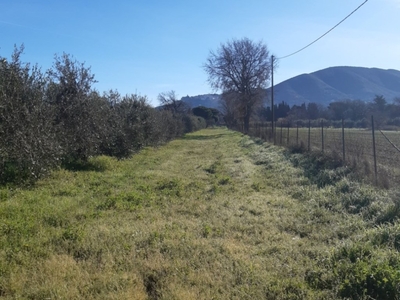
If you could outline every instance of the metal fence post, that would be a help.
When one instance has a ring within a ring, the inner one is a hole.
[[[310,151],[310,142],[311,128],[311,122],[309,119],[308,126],[308,151]]]
[[[287,145],[289,145],[289,141],[291,140],[289,140],[290,132],[290,124],[288,121],[287,126]]]
[[[376,186],[378,181],[377,178],[377,164],[376,153],[375,136],[374,119],[373,115],[371,115],[371,122],[372,130],[373,148],[374,163],[375,181]]]
[[[321,121],[321,131],[322,147],[322,153],[324,153],[324,129],[323,118]]]
[[[344,133],[345,135],[344,124],[344,119],[342,119],[342,140],[343,156],[343,161],[345,164],[345,137]]]

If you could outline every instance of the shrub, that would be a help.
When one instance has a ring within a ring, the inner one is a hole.
[[[351,128],[355,127],[355,121],[354,121],[350,119],[346,119],[345,121],[344,119],[344,127],[347,128]]]
[[[400,117],[396,117],[392,119],[390,119],[387,121],[387,125],[390,125],[400,127]]]
[[[357,120],[355,123],[355,127],[358,128],[368,128],[370,125],[370,121],[368,119],[364,118],[360,120]]]
[[[336,278],[338,287],[338,293],[340,297],[352,299],[397,299],[400,295],[400,272],[397,271],[400,267],[400,262],[398,253],[390,252],[389,255],[384,255],[378,250],[367,244],[352,244],[344,246],[337,250],[331,259],[332,266],[331,267]]]
[[[388,223],[393,223],[399,219],[400,217],[400,195],[398,194],[393,197],[393,202],[386,207],[383,212],[380,213],[377,217],[375,223],[379,224]]]
[[[184,115],[182,118],[184,123],[185,129],[185,133],[196,131],[207,127],[207,124],[205,119],[204,118],[191,115]]]
[[[351,172],[351,169],[347,167],[343,167],[341,158],[335,153],[328,153],[322,154],[319,152],[308,152],[303,154],[301,158],[292,155],[288,157],[296,167],[301,167],[304,171],[304,175],[309,178],[312,182],[317,184],[320,187],[331,184],[335,184],[337,182],[342,178]],[[291,148],[289,153],[301,153],[305,151],[305,147],[302,143],[300,146],[294,146]]]

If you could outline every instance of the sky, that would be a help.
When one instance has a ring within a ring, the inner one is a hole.
[[[248,38],[265,44],[273,55],[279,58],[297,51],[313,41],[330,29],[366,0],[243,0],[239,1],[229,0],[70,0],[0,0],[0,57],[10,59],[15,45],[24,45],[25,49],[22,61],[37,64],[45,71],[53,65],[55,55],[69,54],[89,68],[98,82],[93,87],[99,91],[117,90],[121,95],[134,94],[145,95],[153,106],[158,105],[157,97],[160,93],[174,90],[179,97],[214,93],[207,81],[207,76],[203,67],[210,52],[218,49],[220,45],[234,39]],[[400,0],[368,0],[361,8],[339,26],[316,43],[295,55],[279,60],[274,76],[275,84],[299,75],[334,66],[353,66],[400,70]]]

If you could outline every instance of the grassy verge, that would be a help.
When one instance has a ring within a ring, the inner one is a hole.
[[[226,129],[209,129],[190,134],[158,149],[146,149],[131,159],[119,161],[106,157],[94,158],[90,171],[73,172],[61,170],[31,189],[0,190],[0,297],[7,299],[218,299],[314,299],[363,298],[395,299],[399,297],[400,267],[400,227],[396,219],[399,211],[395,195],[390,191],[378,191],[350,180],[345,170],[326,170],[321,173],[323,184],[307,176],[305,158],[300,155],[288,155],[280,148],[259,142]]]

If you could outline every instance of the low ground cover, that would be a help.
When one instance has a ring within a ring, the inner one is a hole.
[[[400,212],[399,197],[394,190],[379,190],[353,180],[349,170],[321,168],[310,175],[310,158],[300,154],[289,154],[283,149],[226,129],[206,129],[186,136],[157,149],[148,148],[129,159],[120,161],[107,157],[92,158],[90,170],[76,172],[61,170],[29,189],[4,187],[0,191],[0,297],[6,299],[296,299],[371,299],[398,299],[400,295],[400,228],[397,218]]]
[[[385,131],[375,130],[375,155],[374,153],[373,138],[372,131],[367,129],[345,128],[344,131],[340,128],[310,128],[301,127],[297,128],[286,128],[277,123],[275,144],[291,147],[296,146],[302,146],[304,150],[308,150],[329,153],[333,153],[340,158],[344,158],[347,165],[357,165],[362,170],[364,179],[368,178],[372,182],[376,182],[380,187],[396,187],[400,179],[400,131]],[[251,136],[261,137],[266,140],[272,141],[271,128],[259,124],[254,127],[250,133]],[[375,178],[374,162],[376,157],[377,173]],[[344,149],[343,146],[343,134],[344,132]]]

